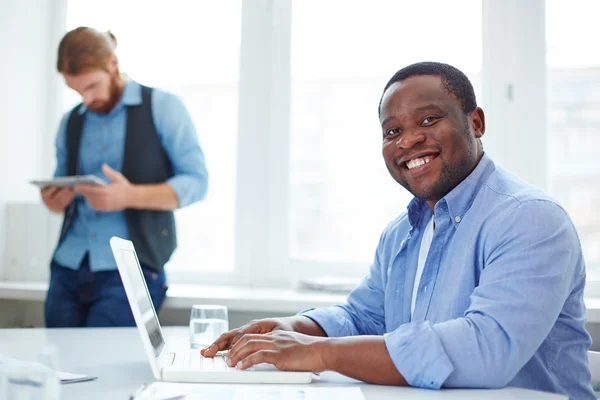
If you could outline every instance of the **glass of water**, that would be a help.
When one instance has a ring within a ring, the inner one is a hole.
[[[223,333],[229,331],[228,322],[228,314],[226,306],[216,305],[194,305],[191,310],[190,323],[190,348],[203,348],[211,344]]]

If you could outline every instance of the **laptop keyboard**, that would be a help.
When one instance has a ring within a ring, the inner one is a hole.
[[[188,364],[189,368],[197,369],[210,370],[225,370],[231,368],[226,364],[224,355],[217,355],[212,358],[207,358],[200,355],[198,351],[191,353]]]
[[[235,368],[227,366],[225,362],[225,357],[223,354],[219,354],[212,358],[208,358],[201,356],[199,350],[194,350],[188,352],[168,353],[161,357],[159,363],[160,367],[169,366],[181,368],[199,369],[209,371],[221,371]]]

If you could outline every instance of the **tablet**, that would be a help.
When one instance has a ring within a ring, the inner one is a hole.
[[[106,185],[106,182],[99,178],[93,175],[86,175],[82,176],[75,176],[59,177],[48,180],[34,180],[30,181],[30,183],[39,187],[42,188],[50,186],[63,187],[73,187],[78,184],[99,185]]]

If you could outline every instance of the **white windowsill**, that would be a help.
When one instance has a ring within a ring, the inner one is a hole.
[[[163,307],[173,309],[190,309],[193,304],[217,304],[227,306],[230,311],[259,311],[289,313],[295,313],[309,308],[329,306],[342,303],[346,300],[346,295],[288,289],[256,288],[212,285],[170,284],[166,299]],[[0,281],[0,299],[5,299],[35,301],[44,301],[48,286],[46,282],[6,281]]]
[[[314,307],[323,307],[342,303],[346,300],[346,295],[315,292],[301,291],[289,289],[255,288],[211,285],[171,284],[167,293],[167,298],[163,307],[169,309],[188,309],[194,304],[218,304],[227,306],[230,311],[257,311],[291,313],[296,313],[302,310]],[[0,299],[24,300],[29,301],[44,301],[48,284],[43,282],[7,281],[0,281]],[[600,323],[600,297],[585,298],[588,314],[588,322]]]

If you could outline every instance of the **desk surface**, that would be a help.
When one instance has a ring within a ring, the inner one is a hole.
[[[79,373],[97,376],[97,381],[63,385],[61,399],[65,400],[78,399],[127,399],[141,384],[153,381],[151,370],[145,356],[137,330],[133,328],[83,328],[79,329],[0,329],[0,354],[27,360],[34,360],[40,348],[46,343],[53,343],[58,347],[60,360],[60,369],[66,372]],[[363,384],[335,373],[328,372],[321,375],[320,380],[311,384],[318,386],[336,386],[357,385],[361,387],[366,399],[417,399],[422,400],[445,399],[479,399],[484,398],[488,400],[513,399],[561,399],[565,397],[514,388],[508,388],[500,390],[443,390],[439,391]],[[187,335],[187,328],[171,327],[163,329],[167,340]]]

